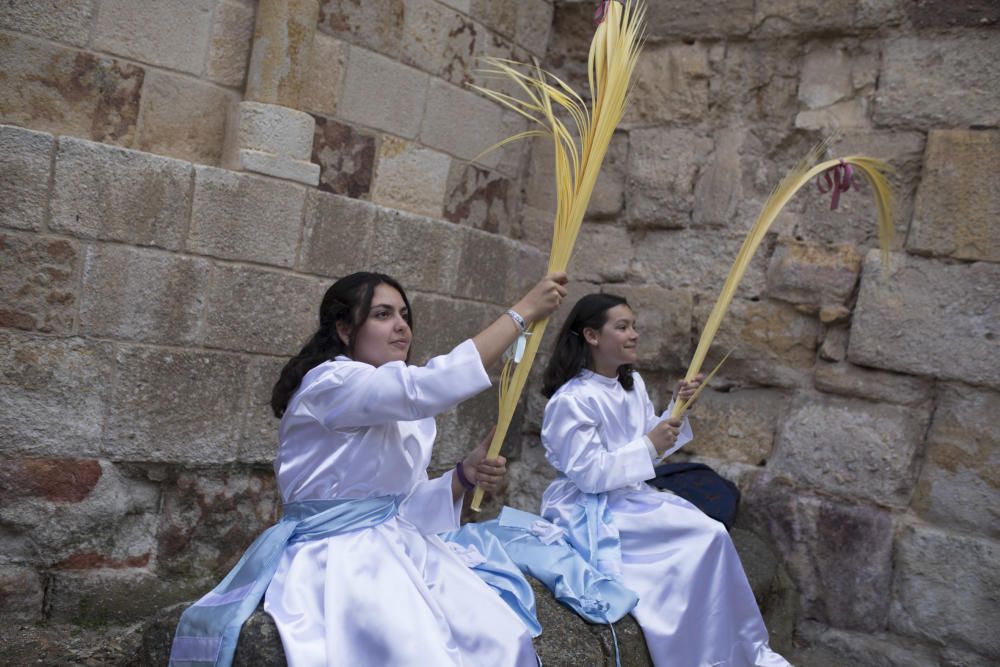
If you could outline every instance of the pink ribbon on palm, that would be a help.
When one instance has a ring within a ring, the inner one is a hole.
[[[838,164],[823,172],[822,176],[822,183],[818,178],[817,183],[818,190],[822,194],[832,193],[830,210],[836,210],[839,204],[840,193],[849,191],[853,174],[853,169],[851,165],[846,163],[841,159]]]

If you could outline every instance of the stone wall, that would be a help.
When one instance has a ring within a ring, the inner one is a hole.
[[[482,157],[480,150],[524,125],[470,90],[477,55],[540,59],[582,91],[593,2],[400,0],[322,2],[302,108],[316,119],[312,159],[321,169],[319,188],[219,168],[233,109],[243,95],[256,3],[242,0],[14,2],[0,5],[0,331],[6,360],[0,367],[0,582],[1,641],[57,665],[70,659],[112,662],[136,645],[121,629],[205,590],[278,511],[272,473],[275,424],[266,407],[276,371],[311,331],[320,294],[332,279],[363,267],[387,270],[412,291],[418,362],[479,330],[544,269],[553,204],[549,148],[525,144]],[[870,192],[863,186],[844,195],[836,212],[811,188],[796,196],[750,266],[708,361],[735,350],[692,418],[698,438],[684,455],[712,462],[745,492],[737,539],[750,570],[764,567],[775,582],[767,619],[786,650],[802,665],[987,665],[1000,658],[998,554],[1000,360],[1000,118],[1000,13],[993,2],[756,0],[650,1],[648,35],[631,109],[613,142],[571,265],[572,296],[600,290],[623,294],[637,308],[643,331],[641,369],[660,401],[683,370],[736,251],[773,185],[815,142],[839,130],[832,154],[867,153],[893,162],[899,207],[891,266],[879,266]],[[510,504],[533,510],[551,474],[538,443],[542,398],[530,392],[510,443]],[[495,396],[488,392],[441,418],[435,472],[459,457],[495,416]]]

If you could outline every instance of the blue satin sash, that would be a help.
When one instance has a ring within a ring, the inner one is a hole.
[[[281,520],[258,537],[222,582],[183,613],[175,633],[169,663],[170,667],[228,667],[232,662],[242,625],[259,605],[277,568],[282,554],[288,545],[332,536],[381,524],[396,515],[399,503],[395,497],[386,496],[364,499],[306,501],[286,504]]]

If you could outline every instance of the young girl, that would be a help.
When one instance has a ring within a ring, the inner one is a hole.
[[[265,608],[276,622],[291,667],[347,665],[534,667],[537,663],[528,629],[516,614],[435,535],[458,528],[463,494],[477,483],[492,492],[505,473],[503,458],[484,460],[488,439],[444,475],[431,481],[426,473],[436,432],[434,416],[491,386],[487,371],[530,322],[550,315],[565,294],[565,274],[548,275],[511,309],[483,331],[422,367],[406,365],[412,340],[412,313],[403,288],[392,278],[378,273],[356,273],[337,281],[322,298],[319,329],[299,353],[287,363],[273,389],[272,408],[281,419],[275,471],[284,506],[283,520],[260,536],[225,580],[182,615],[172,648],[172,665],[228,664],[235,650],[241,622],[253,611],[266,587]]]
[[[769,648],[767,632],[737,554],[724,526],[675,495],[658,491],[644,482],[654,477],[654,463],[693,438],[688,423],[668,418],[670,405],[661,416],[655,413],[641,377],[633,370],[639,338],[633,313],[624,298],[603,293],[584,296],[574,307],[559,334],[553,355],[544,375],[543,394],[550,398],[545,411],[541,437],[549,461],[560,473],[543,495],[541,515],[566,529],[574,546],[604,573],[618,577],[640,596],[633,613],[643,630],[653,662],[660,667],[702,667],[787,666],[788,662]],[[689,399],[702,378],[678,385],[674,398]]]

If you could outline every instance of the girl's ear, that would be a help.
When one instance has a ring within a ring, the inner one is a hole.
[[[337,321],[336,325],[337,333],[345,348],[349,348],[351,328],[346,322],[341,321]]]
[[[597,331],[592,328],[583,328],[583,334],[584,340],[590,345],[596,347],[599,343]]]

